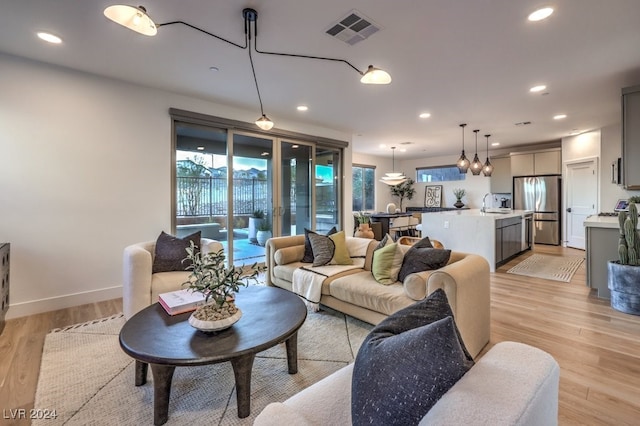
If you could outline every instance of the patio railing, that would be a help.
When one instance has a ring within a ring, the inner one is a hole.
[[[227,178],[215,177],[177,177],[177,217],[205,216],[228,216]],[[268,181],[254,178],[233,178],[233,215],[249,215],[257,209],[267,212],[271,204],[269,198]]]

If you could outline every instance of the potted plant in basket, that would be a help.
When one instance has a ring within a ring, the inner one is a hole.
[[[257,242],[256,238],[256,234],[259,226],[264,220],[265,216],[264,211],[260,209],[254,210],[249,218],[249,226],[248,237],[251,242]]]
[[[271,225],[266,217],[258,226],[256,237],[257,241],[260,246],[265,246],[266,242],[272,236],[271,229]]]
[[[453,192],[456,198],[456,203],[453,205],[457,208],[461,208],[465,205],[464,204],[461,200],[466,194],[466,190],[461,188],[455,188],[454,187]]]
[[[638,219],[637,207],[635,203],[629,203],[629,212],[619,212],[619,222],[620,236],[618,249],[619,261],[608,261],[608,287],[611,292],[611,306],[615,309],[629,314],[640,315],[640,234],[637,229]]]
[[[248,285],[248,280],[257,281],[258,274],[267,268],[256,263],[249,267],[237,267],[233,266],[225,267],[225,256],[223,251],[208,253],[204,254],[198,250],[192,240],[190,247],[186,248],[187,256],[184,260],[192,262],[186,269],[191,272],[187,280],[182,284],[192,291],[202,293],[205,297],[205,304],[198,307],[188,320],[193,327],[203,331],[215,331],[224,329],[229,327],[239,320],[242,314],[239,308],[235,305],[233,294],[239,291],[240,287]]]

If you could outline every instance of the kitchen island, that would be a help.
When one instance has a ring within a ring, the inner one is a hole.
[[[608,288],[608,268],[607,264],[609,260],[618,260],[619,225],[617,216],[603,216],[591,215],[583,223],[585,227],[586,245],[586,269],[587,285],[593,289],[597,290],[597,296],[601,298],[610,299],[610,292]]]
[[[485,258],[489,263],[491,272],[495,272],[495,268],[530,248],[533,240],[532,211],[525,210],[497,209],[493,208],[483,212],[479,209],[462,210],[427,213],[422,213],[422,235],[438,240],[448,249],[469,253],[477,254]]]

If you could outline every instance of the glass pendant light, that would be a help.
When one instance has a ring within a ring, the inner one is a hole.
[[[465,155],[464,144],[464,129],[467,124],[459,124],[462,129],[462,152],[460,157],[457,161],[456,165],[461,173],[466,173],[469,167],[470,163],[468,159],[467,159]]]
[[[267,131],[268,130],[272,129],[275,123],[264,114],[263,113],[261,117],[260,118],[255,121],[255,124],[263,130]]]
[[[475,136],[475,155],[473,161],[470,166],[472,174],[475,175],[479,175],[482,169],[482,164],[477,154],[477,140],[479,129],[475,129],[477,130],[474,130]]]
[[[490,163],[489,158],[489,140],[490,134],[485,134],[487,135],[483,135],[486,137],[487,155],[485,163],[482,170],[485,177],[490,177],[494,169],[494,166]]]

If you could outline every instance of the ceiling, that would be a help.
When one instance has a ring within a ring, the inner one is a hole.
[[[407,149],[396,153],[397,159],[459,153],[461,141],[460,123],[466,123],[467,153],[473,150],[473,129],[480,129],[479,156],[484,157],[486,132],[503,147],[557,140],[573,132],[600,128],[620,121],[620,88],[640,84],[640,0],[561,0],[542,2],[535,0],[351,0],[298,1],[290,0],[202,1],[148,0],[143,4],[156,23],[181,20],[239,44],[244,44],[243,8],[252,7],[258,11],[259,47],[264,50],[346,59],[363,71],[370,63],[389,72],[394,80],[386,86],[362,85],[358,74],[344,63],[254,54],[254,63],[266,114],[278,124],[278,120],[292,120],[327,127],[352,134],[354,151],[387,156],[391,145]],[[260,113],[247,52],[179,24],[160,28],[156,37],[141,36],[104,18],[103,10],[111,1],[43,0],[3,1],[0,16],[0,52],[11,54],[234,106]],[[351,46],[324,33],[333,23],[355,9],[382,28],[367,39]],[[529,13],[548,4],[556,9],[548,19],[535,23],[526,20]],[[62,37],[62,45],[48,45],[34,36],[41,29]],[[548,87],[543,93],[531,94],[528,88],[542,83]],[[296,105],[308,105],[307,112],[297,112]],[[566,120],[553,120],[555,114],[567,114]],[[420,112],[431,112],[431,118],[419,119]]]

